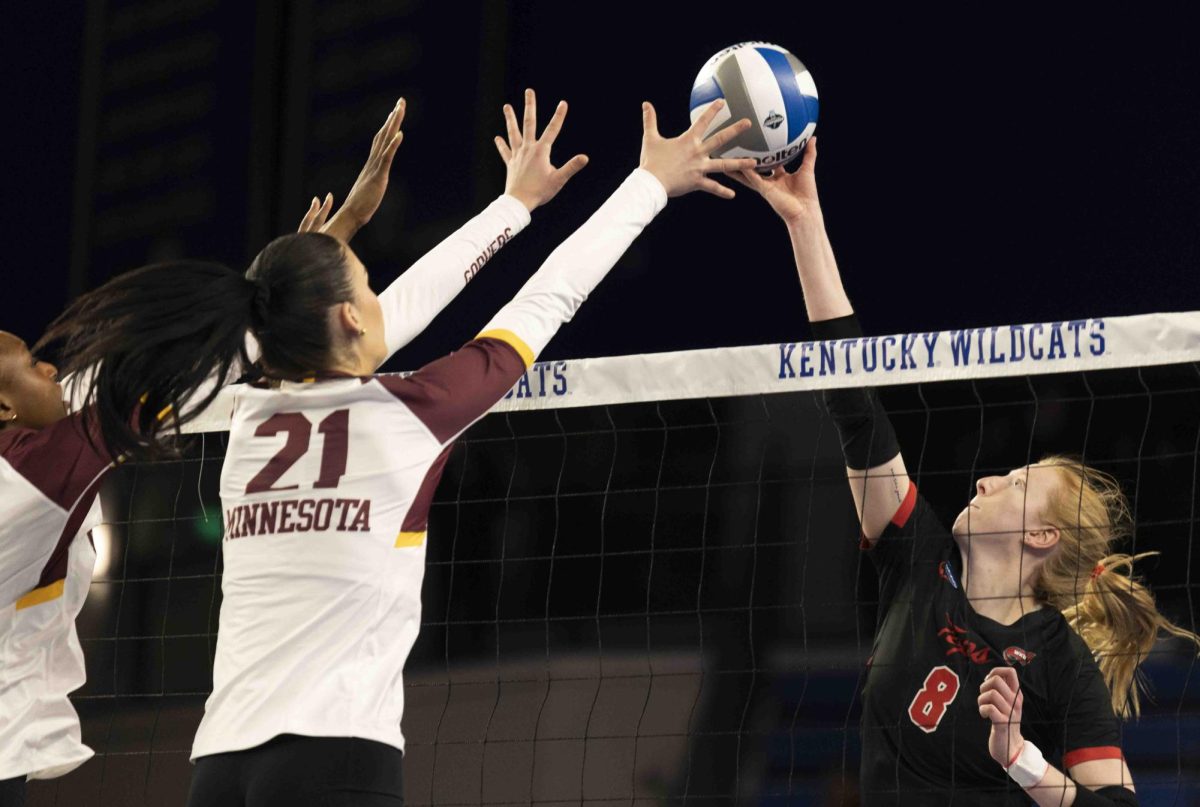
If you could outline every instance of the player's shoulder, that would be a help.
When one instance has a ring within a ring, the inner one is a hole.
[[[98,430],[89,436],[83,413],[75,413],[41,429],[23,428],[11,428],[0,431],[0,454],[14,466],[34,458],[40,464],[50,464],[61,458],[83,452],[100,453],[100,439]]]
[[[34,433],[34,430],[25,428],[14,428],[10,427],[0,431],[0,457],[4,457],[15,450],[18,447],[27,443]]]
[[[918,490],[915,482],[910,481],[909,489],[901,505],[876,544],[887,543],[894,545],[910,544],[910,560],[918,557],[931,561],[940,561],[951,557],[954,544],[952,534],[943,517]]]
[[[339,376],[330,378],[313,378],[298,382],[256,382],[239,389],[234,406],[234,417],[250,417],[279,412],[303,412],[309,410],[318,410],[372,400],[386,400],[388,396],[375,382],[378,376]]]
[[[1052,677],[1060,681],[1076,680],[1094,675],[1099,675],[1099,666],[1091,649],[1080,635],[1057,609],[1047,606],[1042,634],[1042,644],[1047,663],[1048,671]]]

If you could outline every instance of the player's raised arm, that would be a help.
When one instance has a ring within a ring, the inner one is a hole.
[[[563,125],[568,109],[565,101],[560,101],[544,131],[539,136],[536,126],[536,96],[533,90],[526,90],[523,123],[519,127],[512,105],[503,105],[508,139],[496,137],[497,148],[506,166],[505,193],[411,266],[379,296],[385,323],[385,336],[389,356],[421,333],[434,318],[498,252],[528,225],[532,211],[553,199],[569,180],[588,163],[585,155],[577,154],[557,169],[552,163],[551,150]]]
[[[753,166],[753,159],[711,159],[707,155],[748,128],[750,121],[741,121],[706,139],[701,134],[722,105],[716,104],[679,137],[665,138],[659,135],[654,107],[643,104],[644,131],[640,165],[581,227],[556,248],[515,297],[498,312],[477,337],[463,349],[392,385],[393,391],[413,407],[436,413],[438,423],[429,427],[442,443],[450,440],[498,401],[534,361],[563,324],[569,320],[635,239],[672,198],[700,189],[728,199],[734,192],[711,179],[708,174]],[[510,142],[515,130],[510,120]]]
[[[396,152],[403,140],[404,134],[401,128],[406,110],[406,99],[399,98],[381,127],[375,134],[367,160],[347,195],[346,200],[332,219],[328,218],[332,208],[333,196],[328,194],[320,201],[315,196],[299,227],[298,232],[322,232],[349,243],[358,231],[370,221],[381,203],[389,182],[391,168]]]
[[[444,309],[496,253],[528,225],[532,211],[553,199],[569,180],[587,164],[587,156],[579,154],[557,169],[551,161],[551,150],[566,118],[567,103],[560,101],[544,131],[539,136],[536,125],[536,94],[527,89],[521,125],[511,105],[502,107],[508,136],[495,138],[498,151],[507,168],[505,192],[412,265],[379,295],[389,356],[415,338]],[[404,135],[400,128],[406,107],[402,98],[374,138],[368,160],[339,212],[325,224],[331,205],[331,196],[320,202],[315,197],[301,224],[300,232],[321,231],[347,242],[373,216],[386,190],[392,159]]]
[[[743,171],[733,177],[760,194],[787,225],[814,339],[825,340],[862,337],[862,332],[844,288],[823,220],[815,179],[817,144],[815,136],[807,145],[800,167],[792,173],[778,167],[765,177],[753,171]],[[873,544],[906,501],[911,484],[891,424],[874,391],[869,388],[834,389],[825,393],[825,403],[838,428],[845,457],[850,486],[865,538]]]

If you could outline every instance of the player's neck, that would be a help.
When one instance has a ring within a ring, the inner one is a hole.
[[[327,368],[326,372],[344,374],[350,376],[364,376],[371,375],[374,371],[374,367],[372,367],[370,362],[363,357],[356,355],[352,355],[344,358],[331,367]]]
[[[975,552],[971,558],[964,553],[961,579],[962,589],[973,610],[977,613],[1003,625],[1011,625],[1025,615],[1041,608],[1035,596],[1031,580],[1022,580],[1022,570],[1013,566],[1002,559],[990,557],[983,553]]]

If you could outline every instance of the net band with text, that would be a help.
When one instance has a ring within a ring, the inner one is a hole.
[[[1200,311],[992,326],[814,342],[799,342],[583,359],[536,361],[517,385],[492,411],[515,411],[778,393],[852,386],[875,386],[1097,370],[1200,361]],[[202,415],[184,427],[187,432],[223,431],[228,427],[234,388],[229,389]]]

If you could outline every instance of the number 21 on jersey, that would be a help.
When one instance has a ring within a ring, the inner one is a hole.
[[[255,437],[273,437],[282,432],[288,435],[285,444],[246,486],[246,495],[268,492],[297,489],[300,485],[275,486],[279,479],[308,451],[311,440],[312,424],[303,413],[276,413],[258,426],[254,433]],[[347,464],[349,409],[341,409],[331,413],[318,424],[318,432],[324,436],[319,478],[313,483],[312,488],[337,488],[342,476],[346,473]]]
[[[941,665],[932,669],[926,677],[922,686],[916,694],[908,709],[909,717],[916,726],[926,733],[931,733],[937,729],[949,706],[954,700],[960,688],[959,676],[947,666]]]

